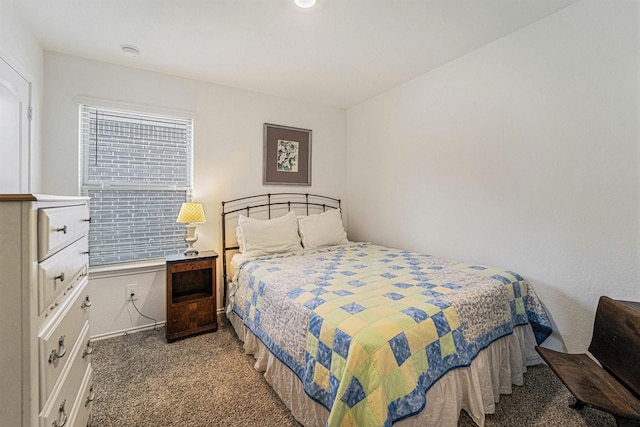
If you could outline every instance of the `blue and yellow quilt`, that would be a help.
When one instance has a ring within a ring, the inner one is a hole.
[[[237,289],[233,297],[233,310],[265,345],[300,378],[308,395],[329,410],[328,426],[354,425],[385,426],[421,411],[425,404],[425,395],[430,386],[451,369],[469,365],[478,352],[497,339],[511,333],[515,326],[531,323],[539,343],[551,333],[551,326],[542,306],[532,289],[522,277],[512,272],[369,244],[354,244],[298,255],[261,258],[243,263],[237,275]]]

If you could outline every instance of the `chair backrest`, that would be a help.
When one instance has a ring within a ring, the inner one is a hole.
[[[606,370],[629,388],[636,396],[640,396],[640,303],[615,300],[603,295],[599,301],[595,318],[593,336],[588,350],[602,365]]]

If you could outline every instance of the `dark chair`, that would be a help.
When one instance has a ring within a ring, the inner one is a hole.
[[[595,318],[593,336],[588,350],[592,357],[585,353],[579,354],[569,354],[536,346],[537,351],[577,400],[572,407],[579,410],[586,405],[612,414],[615,418],[618,426],[640,426],[640,303],[615,300],[603,295],[599,301]]]

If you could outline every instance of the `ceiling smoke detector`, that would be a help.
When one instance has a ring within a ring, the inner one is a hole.
[[[121,46],[122,54],[129,57],[134,58],[140,54],[140,49],[134,46],[130,45],[123,45]]]

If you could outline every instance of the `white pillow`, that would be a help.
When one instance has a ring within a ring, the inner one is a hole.
[[[237,229],[238,243],[242,253],[248,256],[258,256],[302,250],[295,212],[291,211],[285,215],[280,217],[267,220],[262,220],[244,216],[241,213],[238,218],[238,225]]]
[[[339,209],[330,209],[324,213],[298,217],[298,222],[299,232],[302,239],[302,243],[305,249],[343,244],[348,242],[342,221]]]
[[[244,241],[244,236],[242,232],[242,228],[238,225],[236,228],[236,235],[240,253],[244,253],[245,252]]]

